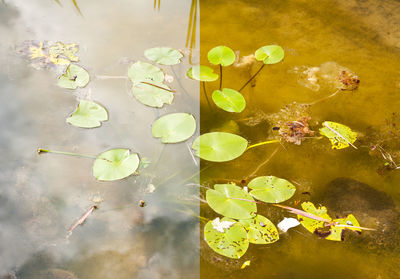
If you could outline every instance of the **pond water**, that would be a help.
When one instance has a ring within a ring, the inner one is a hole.
[[[327,120],[345,124],[360,134],[358,149],[350,148],[332,151],[328,139],[309,138],[298,145],[288,143],[264,145],[245,152],[240,158],[224,163],[202,162],[202,168],[208,167],[201,175],[202,184],[211,187],[216,183],[235,182],[245,184],[255,176],[270,175],[284,178],[294,183],[297,189],[295,196],[283,204],[298,208],[301,202],[310,200],[316,204],[326,205],[333,216],[352,213],[360,220],[360,225],[376,229],[376,231],[364,231],[360,236],[348,232],[344,242],[334,242],[322,239],[310,233],[300,226],[281,234],[278,242],[268,245],[251,244],[246,254],[239,261],[220,256],[211,250],[202,239],[201,244],[201,278],[399,278],[400,250],[399,232],[400,170],[384,171],[385,160],[381,153],[372,150],[377,142],[399,162],[399,158],[400,56],[400,3],[394,0],[376,1],[343,0],[329,1],[247,1],[243,0],[223,1],[202,0],[201,5],[201,63],[208,65],[207,52],[216,45],[227,45],[245,57],[263,45],[277,44],[285,49],[285,59],[280,64],[266,65],[255,79],[255,83],[242,91],[248,103],[246,109],[240,114],[227,113],[220,110],[210,111],[201,91],[201,133],[223,129],[243,136],[252,144],[277,137],[268,116],[278,112],[284,107],[295,102],[308,104],[332,94],[336,90],[326,85],[314,89],[298,70],[329,65],[341,65],[356,73],[361,81],[358,89],[353,91],[343,91],[333,97],[318,102],[310,107],[311,128],[317,131],[323,121]],[[261,67],[258,62],[240,67],[231,66],[223,69],[223,87],[238,89]],[[266,205],[260,205],[258,210],[276,224],[285,217],[296,217],[283,210]],[[201,205],[202,216],[213,220],[217,215],[206,205]],[[208,93],[219,87],[217,81],[207,84]],[[251,260],[251,265],[243,270],[239,269],[246,260]]]
[[[44,0],[22,1],[6,1],[0,3],[0,31],[3,39],[0,44],[1,136],[0,236],[0,279],[7,274],[22,278],[72,278],[73,274],[77,278],[199,278],[199,249],[198,200],[192,198],[198,195],[198,187],[192,184],[198,182],[199,163],[194,158],[187,143],[167,145],[152,137],[151,125],[159,116],[172,112],[190,112],[199,120],[199,83],[186,78],[185,73],[192,63],[198,63],[198,21],[193,12],[196,2],[178,1],[77,1],[78,8],[70,0],[50,1]],[[125,76],[132,61],[145,60],[144,50],[157,46],[171,46],[187,54],[180,65],[161,67],[175,79],[170,85],[176,92],[173,104],[160,109],[146,107],[131,96],[131,82],[124,78],[99,78],[99,76]],[[88,70],[91,80],[85,88],[74,90],[63,89],[57,86],[57,77],[60,73],[53,68],[38,70],[15,52],[16,48],[28,40],[79,43],[79,64]],[[38,148],[96,155],[112,148],[128,148],[151,161],[150,166],[140,171],[140,175],[113,182],[98,182],[92,175],[93,159],[35,153]],[[99,129],[80,129],[67,124],[65,120],[78,104],[77,100],[87,98],[106,106],[110,117]],[[66,238],[68,229],[97,201],[98,208]],[[146,207],[138,207],[139,200],[146,201]],[[150,183],[155,186],[154,192],[149,188]]]

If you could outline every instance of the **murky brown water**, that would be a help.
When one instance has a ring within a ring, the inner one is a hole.
[[[173,67],[177,75],[171,87],[177,91],[173,105],[157,110],[144,106],[130,96],[130,83],[122,79],[96,79],[95,75],[124,76],[131,62],[125,61],[145,60],[143,53],[147,48],[158,46],[170,46],[187,52],[191,37],[187,40],[191,1],[163,1],[155,4],[151,1],[77,1],[82,15],[77,12],[72,1],[17,1],[0,2],[0,33],[3,39],[0,44],[1,124],[0,249],[0,277],[7,273],[14,274],[19,278],[45,278],[58,272],[58,278],[64,278],[66,270],[79,278],[195,278],[199,277],[198,250],[199,229],[197,219],[191,215],[198,213],[198,202],[186,201],[193,195],[197,195],[198,188],[187,184],[196,180],[198,167],[193,160],[186,143],[165,146],[151,135],[151,125],[158,116],[171,112],[186,111],[199,117],[198,83],[184,77],[190,65],[187,55],[182,64]],[[15,53],[15,46],[26,40],[46,40],[80,44],[79,61],[90,73],[91,81],[87,87],[73,91],[56,87],[57,73],[51,70],[36,70]],[[38,147],[96,155],[115,147],[130,148],[153,163],[138,176],[110,183],[96,181],[91,173],[93,161],[88,159],[47,154],[39,157],[35,152]],[[97,129],[79,129],[66,124],[64,119],[74,110],[78,98],[90,98],[102,104],[108,109],[110,120]],[[83,225],[76,228],[67,240],[67,229],[99,198],[104,199]],[[151,194],[145,193],[149,184],[155,185],[156,191]],[[198,50],[192,49],[192,60],[194,64],[198,58]],[[148,205],[142,208],[137,205],[142,198]],[[162,67],[168,74],[172,75],[171,67]],[[187,92],[182,91],[178,79]]]
[[[262,175],[273,175],[287,179],[295,183],[297,188],[296,196],[284,204],[294,206],[300,201],[310,200],[317,204],[322,204],[332,209],[332,214],[354,213],[363,225],[377,228],[377,232],[363,232],[360,236],[348,234],[344,242],[338,243],[320,239],[300,226],[282,235],[279,241],[270,245],[251,245],[246,254],[238,261],[218,256],[201,240],[201,278],[399,278],[400,248],[399,240],[400,170],[378,173],[385,162],[380,154],[370,155],[370,143],[380,137],[391,141],[384,144],[396,154],[399,150],[398,127],[400,123],[398,115],[400,104],[400,40],[399,15],[400,3],[396,1],[256,1],[214,1],[202,0],[201,5],[201,62],[208,65],[206,52],[216,45],[226,45],[244,55],[249,55],[263,45],[280,44],[285,50],[285,58],[282,63],[266,66],[257,78],[255,86],[246,88],[243,92],[248,102],[247,108],[239,115],[222,112],[210,114],[202,92],[201,123],[201,133],[219,129],[228,120],[237,120],[238,126],[232,131],[255,143],[274,137],[272,130],[273,123],[262,121],[263,117],[277,112],[286,105],[293,103],[310,103],[333,93],[334,89],[326,86],[314,91],[306,87],[295,72],[296,67],[317,67],[326,62],[332,61],[350,69],[358,75],[361,81],[359,89],[355,91],[344,91],[334,97],[311,106],[311,126],[317,131],[321,122],[327,120],[338,122],[349,126],[365,137],[358,142],[359,149],[332,150],[327,139],[308,139],[299,146],[291,144],[273,144],[252,149],[234,161],[220,164],[202,163],[209,168],[202,173],[202,182],[211,186],[216,182],[239,181]],[[257,65],[239,68],[231,67],[223,69],[223,87],[238,89],[258,69]],[[261,212],[276,224],[290,214],[264,205]],[[202,208],[202,215],[208,218],[216,218],[215,214],[205,204]],[[247,126],[243,120],[250,117],[261,122],[254,126]],[[241,271],[240,267],[245,260],[251,260],[251,266]],[[218,81],[207,85],[208,92],[218,87]],[[276,149],[276,154],[267,162],[263,164]],[[378,131],[372,138],[372,131]]]

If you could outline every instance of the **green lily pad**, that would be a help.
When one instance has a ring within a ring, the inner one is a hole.
[[[139,83],[133,86],[132,91],[134,97],[143,104],[153,107],[161,108],[165,104],[171,104],[174,98],[174,94],[167,90],[171,90],[168,86],[162,83],[154,81],[151,81],[151,84],[145,83]],[[166,90],[160,88],[162,88],[168,89]]]
[[[249,244],[247,237],[247,233],[243,226],[239,223],[231,219],[225,217],[220,221],[231,221],[235,224],[225,230],[224,228],[224,233],[216,230],[213,227],[212,221],[210,221],[205,225],[204,230],[204,238],[209,247],[217,253],[224,256],[235,259],[238,259],[245,254],[248,248]]]
[[[190,78],[195,80],[209,82],[217,80],[219,76],[218,74],[214,73],[212,68],[205,66],[199,65],[198,65],[191,67],[187,72],[187,76]]]
[[[246,105],[246,101],[241,93],[235,90],[227,88],[223,88],[221,92],[221,90],[215,90],[212,95],[212,98],[215,104],[222,109],[229,112],[234,112],[239,113],[243,111]]]
[[[79,66],[74,64],[70,64],[67,68],[64,74],[61,75],[58,79],[58,86],[69,89],[75,89],[78,87],[85,87],[88,83],[90,78],[88,73],[86,70]]]
[[[129,149],[111,149],[99,155],[95,161],[93,167],[93,174],[97,180],[106,181],[111,181],[121,179],[129,176],[133,174],[138,168],[140,160],[138,154],[134,153],[130,154]]]
[[[231,48],[224,46],[218,46],[211,49],[208,53],[208,59],[211,64],[217,65],[228,66],[234,63],[236,56],[234,52]]]
[[[252,179],[248,185],[249,188],[251,188],[250,194],[257,199],[269,203],[279,203],[287,200],[291,198],[294,194],[296,190],[295,186],[287,180],[283,179],[273,176],[262,176]]]
[[[327,208],[323,206],[316,208],[312,202],[303,202],[301,205],[304,211],[308,213],[310,213],[315,216],[323,218],[327,220],[332,220],[330,216],[327,213]],[[300,222],[306,229],[312,233],[319,229],[323,229],[325,226],[324,227],[325,222],[306,217],[299,215],[297,215],[297,217]]]
[[[212,133],[207,133],[200,136],[194,141],[192,147],[195,151],[195,155],[205,160],[216,162],[223,162],[232,160],[242,155],[246,151],[248,143],[247,140],[240,136],[234,134],[222,132],[210,132]]]
[[[166,65],[173,65],[178,64],[181,62],[180,60],[183,56],[179,51],[172,48],[166,47],[157,47],[146,50],[144,54],[148,59],[159,64]]]
[[[151,64],[144,62],[139,61],[133,64],[132,64],[128,71],[128,76],[131,80],[133,82],[134,86],[139,83],[143,81],[149,82],[154,83],[152,82],[160,83],[164,81],[164,74],[161,69]]]
[[[321,124],[325,127],[323,127],[319,129],[320,133],[325,136],[330,140],[332,145],[332,149],[341,149],[349,147],[350,145],[357,149],[353,144],[356,141],[357,137],[357,133],[352,131],[349,127],[339,123],[328,121],[326,121]]]
[[[168,114],[161,117],[154,122],[152,128],[152,133],[154,137],[160,137],[163,143],[175,143],[187,140],[189,138],[193,135],[196,129],[196,122],[192,114],[184,113],[171,113],[173,114]]]
[[[269,244],[275,242],[279,240],[279,234],[277,229],[271,221],[265,217],[261,215],[256,215],[254,218],[250,219],[238,220],[245,228],[248,232],[248,238],[250,243],[259,244]]]
[[[105,108],[98,104],[97,103],[85,100],[81,100],[77,109],[71,114],[72,115],[65,120],[69,123],[74,126],[84,128],[92,128],[101,126],[101,121],[108,121],[108,114]]]
[[[210,207],[215,211],[220,214],[230,218],[239,219],[245,219],[252,218],[257,209],[256,204],[252,196],[240,187],[232,184],[215,184],[214,189],[210,189],[206,191],[206,199]]]
[[[264,64],[275,64],[283,60],[284,56],[284,52],[283,48],[277,45],[267,45],[269,46],[264,46],[258,49],[255,53],[255,58],[259,61],[263,61]]]

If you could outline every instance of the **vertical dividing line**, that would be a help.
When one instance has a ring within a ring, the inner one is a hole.
[[[221,90],[222,86],[222,65],[221,64],[219,65],[220,69],[220,77],[219,90]]]

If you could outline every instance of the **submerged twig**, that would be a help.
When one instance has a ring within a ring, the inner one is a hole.
[[[94,210],[98,208],[96,205],[93,205],[93,206],[89,208],[90,209],[86,211],[76,223],[74,223],[68,231],[67,238],[71,235],[74,229],[79,225],[83,224],[84,222]]]
[[[206,82],[202,81],[203,89],[204,94],[207,102],[208,104],[208,108],[209,106],[210,111],[213,111],[212,107],[207,94],[206,89],[205,83]]]
[[[259,73],[263,68],[265,65],[264,63],[255,74],[238,90],[240,92],[254,79]]]
[[[313,105],[317,103],[325,100],[335,96],[335,95],[342,90],[339,89],[335,91],[335,92],[330,95],[326,97],[324,97],[315,101],[309,104],[312,105]]]
[[[279,151],[280,147],[279,145],[268,158],[258,166],[257,167],[251,174],[247,176],[247,178],[251,177],[257,173],[260,169],[262,167],[270,161],[275,154]],[[283,148],[283,145],[282,146]]]

